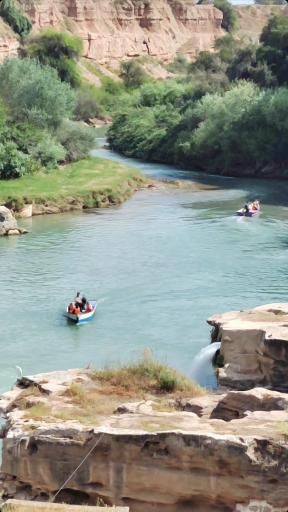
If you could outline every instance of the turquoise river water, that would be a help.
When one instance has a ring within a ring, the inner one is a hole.
[[[171,167],[129,161],[150,176],[192,180],[218,186],[217,190],[196,192],[172,187],[141,191],[120,207],[86,212],[38,217],[21,222],[31,231],[25,237],[0,238],[0,288],[2,297],[0,311],[0,391],[7,390],[17,377],[15,365],[21,365],[25,374],[91,365],[98,367],[136,359],[147,346],[162,360],[189,374],[194,356],[209,342],[209,327],[206,323],[207,316],[229,310],[254,306],[266,303],[287,300],[288,222],[288,182],[245,180],[222,178],[181,171]],[[100,302],[94,321],[82,327],[69,325],[63,315],[64,307],[79,289],[91,299],[98,298]],[[262,201],[263,210],[257,218],[238,218],[233,214],[247,199],[257,197]],[[123,157],[104,149],[98,149],[94,154],[125,162]]]

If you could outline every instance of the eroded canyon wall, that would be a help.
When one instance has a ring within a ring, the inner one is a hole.
[[[32,19],[34,32],[49,27],[57,27],[65,29],[80,36],[84,42],[84,55],[100,63],[107,63],[127,58],[149,55],[162,60],[173,59],[176,53],[181,53],[192,56],[203,50],[212,50],[215,44],[215,40],[224,33],[221,27],[222,13],[212,5],[195,5],[194,0],[18,0],[19,7]],[[247,36],[254,41],[258,39],[262,29],[272,12],[285,12],[285,7],[281,6],[237,6],[239,17],[239,32],[241,36]],[[0,61],[9,56],[17,54],[19,47],[19,41],[16,35],[1,20],[0,29]]]
[[[99,62],[104,62],[145,55],[149,55],[162,58],[171,58],[185,43],[185,52],[194,54],[197,50],[212,49],[215,39],[221,35],[221,27],[222,13],[211,5],[195,6],[192,0],[146,0],[142,1],[132,0],[21,0],[21,5],[33,22],[34,28],[38,30],[50,26],[63,26],[82,37],[85,45],[84,55]]]

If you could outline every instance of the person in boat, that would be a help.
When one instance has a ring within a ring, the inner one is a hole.
[[[85,298],[83,295],[81,304],[80,306],[81,312],[85,312],[86,311],[87,301],[86,296]]]
[[[256,211],[260,210],[260,202],[259,200],[255,200],[253,203],[253,206],[252,207],[254,211]]]
[[[243,210],[244,210],[244,214],[250,213],[249,212],[249,205],[247,204],[245,204]]]
[[[88,301],[86,305],[85,313],[89,313],[93,311],[93,307],[92,306]]]
[[[80,292],[77,292],[76,296],[74,300],[75,305],[77,305],[81,306],[83,301],[83,298]]]
[[[68,307],[68,313],[72,314],[76,314],[76,315],[80,314],[81,310],[80,311],[80,306],[76,304],[70,303]]]

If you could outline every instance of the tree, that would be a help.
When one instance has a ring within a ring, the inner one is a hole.
[[[56,69],[61,80],[67,82],[73,87],[79,86],[81,82],[81,78],[77,69],[77,64],[76,62],[83,53],[83,44],[80,38],[53,29],[49,29],[34,37],[28,42],[26,50],[28,56],[37,59],[41,64],[48,65]]]
[[[147,77],[145,72],[139,63],[134,60],[129,60],[131,61],[126,61],[121,63],[121,77],[126,87],[130,88],[134,88],[139,87],[146,81]]]
[[[15,7],[13,0],[2,0],[0,4],[0,15],[13,30],[22,37],[26,37],[32,29],[32,23],[19,9]]]
[[[284,85],[288,84],[288,61],[287,57],[288,51],[288,18],[285,16],[279,15],[275,15],[270,18],[261,35],[260,41],[262,44],[257,51],[257,60],[268,65],[272,73],[277,79],[279,85]]]
[[[75,115],[76,119],[81,121],[82,120],[87,122],[90,119],[103,116],[103,111],[96,96],[95,89],[92,84],[83,84],[77,91],[77,102],[76,106]]]
[[[223,14],[222,27],[229,32],[231,32],[235,29],[237,21],[237,15],[234,8],[228,0],[215,0],[214,2],[214,6],[220,10],[221,10]]]
[[[34,60],[27,58],[21,60],[13,58],[5,61],[0,67],[0,94],[7,106],[9,111],[9,117],[14,121],[30,123],[41,128],[47,128],[52,130],[60,124],[63,118],[70,117],[73,113],[75,106],[75,94],[69,85],[60,81],[56,71],[48,66],[44,66]]]
[[[78,123],[71,121],[65,120],[61,125],[58,130],[57,137],[59,141],[65,149],[66,153],[66,160],[71,162],[79,160],[84,158],[88,156],[90,151],[95,147],[95,134],[94,129],[86,126],[82,123]]]

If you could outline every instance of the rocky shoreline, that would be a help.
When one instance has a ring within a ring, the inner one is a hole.
[[[266,382],[270,389],[256,379],[252,382],[249,372],[245,374],[247,390],[235,390],[239,377],[232,379],[233,390],[222,387],[216,392],[192,396],[187,393],[138,397],[104,393],[101,382],[92,370],[79,369],[21,378],[13,390],[0,397],[0,410],[7,420],[2,430],[3,446],[2,478],[3,482],[3,499],[8,497],[46,501],[60,489],[66,478],[73,475],[59,495],[59,499],[71,503],[96,504],[99,497],[104,503],[129,507],[132,512],[152,511],[177,512],[196,510],[200,512],[225,512],[244,511],[287,512],[288,500],[288,392],[273,390],[273,380],[266,375]],[[212,340],[220,340],[224,366],[220,371],[220,383],[222,372],[234,371],[236,354],[240,363],[243,355],[244,342],[259,355],[264,337],[255,342],[257,329],[247,329],[245,324],[241,327],[244,314],[253,322],[261,320],[261,328],[271,346],[280,343],[283,356],[284,328],[288,332],[288,304],[267,305],[248,312],[238,312],[238,332],[235,326],[236,312],[210,318],[209,322],[217,331]],[[278,358],[279,352],[270,352],[270,359],[275,356],[270,368],[283,367],[283,359]],[[88,417],[83,414],[83,406],[88,395],[94,397]],[[274,338],[269,337],[271,325],[282,332],[282,339]],[[78,472],[71,474],[82,460],[82,465]],[[233,329],[227,329],[233,320]],[[226,350],[228,344],[234,350]]]

